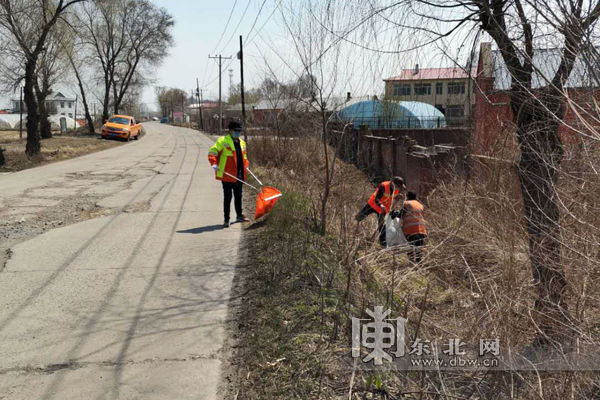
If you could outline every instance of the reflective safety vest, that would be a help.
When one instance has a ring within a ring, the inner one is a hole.
[[[408,200],[404,202],[403,208],[405,212],[404,213],[402,221],[403,222],[402,227],[404,235],[408,235],[419,234],[427,235],[427,232],[425,224],[425,220],[423,215],[424,211],[424,207],[419,201],[415,200]]]
[[[395,190],[392,194],[391,189],[391,181],[385,181],[380,183],[376,191],[373,193],[368,202],[369,206],[375,210],[378,214],[382,214],[382,210],[376,201],[376,197],[380,187],[384,187],[384,193],[382,197],[379,201],[385,207],[387,212],[391,212],[390,211],[392,204],[393,198],[397,197],[400,193],[400,190]]]
[[[226,182],[237,182],[235,179],[223,173],[223,170],[229,174],[237,177],[238,166],[235,146],[233,138],[229,134],[225,136],[219,137],[215,144],[209,149],[208,158],[211,165],[218,165],[218,170],[216,173],[216,179]],[[243,175],[243,180],[246,180],[246,169],[249,165],[246,153],[246,142],[240,138],[240,145],[244,162]]]

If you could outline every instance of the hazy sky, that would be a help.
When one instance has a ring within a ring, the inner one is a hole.
[[[256,87],[268,76],[285,82],[295,79],[302,73],[296,45],[308,36],[318,37],[321,26],[315,17],[307,17],[304,0],[153,0],[155,4],[166,8],[174,17],[175,25],[173,29],[174,45],[162,65],[150,74],[151,81],[144,91],[142,100],[148,109],[156,109],[155,86],[177,87],[188,92],[196,88],[196,77],[204,93],[204,99],[218,99],[218,68],[216,60],[208,59],[209,54],[233,58],[223,62],[223,98],[227,99],[230,82],[229,68],[233,70],[233,83],[237,84],[240,79],[240,64],[236,57],[239,47],[239,34],[244,36],[245,74],[246,89]],[[375,25],[376,33],[357,30],[349,40],[340,40],[335,32],[328,33],[324,47],[330,49],[321,58],[316,55],[320,50],[312,49],[311,60],[319,59],[324,66],[321,72],[320,81],[332,85],[330,94],[343,97],[349,91],[353,96],[382,95],[384,87],[383,78],[397,75],[402,68],[412,68],[417,62],[422,66],[455,66],[443,55],[448,51],[454,51],[462,45],[451,45],[443,49],[404,51],[397,53],[393,50],[412,47],[415,41],[421,40],[422,34],[416,35],[412,32],[398,32],[396,28],[382,25],[378,21]],[[357,17],[352,6],[345,7],[345,0],[335,2],[340,10],[335,14],[336,28],[340,32],[354,24]],[[55,89],[73,97],[77,94],[77,87],[66,82]],[[317,2],[315,10],[329,14],[328,2]],[[0,94],[0,107],[7,105],[10,95],[17,98],[18,94]],[[352,39],[367,44],[365,48],[355,45]],[[372,51],[368,47],[389,51]],[[91,100],[98,105],[99,100]]]
[[[200,80],[200,85],[204,90],[204,98],[218,98],[218,70],[217,61],[208,59],[209,54],[212,56],[220,54],[233,60],[223,60],[223,96],[227,95],[230,82],[229,69],[233,69],[233,81],[237,84],[240,80],[240,64],[236,57],[239,46],[239,34],[243,35],[246,41],[253,23],[257,21],[251,34],[251,39],[260,30],[261,34],[277,28],[274,16],[270,16],[273,10],[271,1],[266,1],[260,14],[259,9],[263,2],[258,0],[220,0],[216,1],[200,0],[155,0],[155,3],[168,9],[175,19],[175,26],[173,32],[175,44],[162,66],[156,71],[155,84],[145,90],[144,101],[150,106],[155,106],[154,86],[162,86],[175,87],[190,90],[196,88],[196,78]],[[255,39],[245,47],[245,76],[249,87],[261,81],[264,74],[256,65]],[[261,76],[257,80],[257,73]],[[227,24],[230,14],[231,18]]]

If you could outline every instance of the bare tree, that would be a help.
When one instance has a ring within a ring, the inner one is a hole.
[[[103,94],[101,99],[103,108],[102,113],[102,120],[108,119],[109,113],[111,91],[114,84],[115,72],[121,56],[126,50],[128,39],[126,32],[126,25],[130,9],[127,5],[125,0],[110,1],[106,0],[99,0],[92,3],[85,3],[78,14],[80,19],[77,24],[80,28],[78,33],[88,46],[92,49],[95,61],[99,64],[102,77],[103,89]]]
[[[174,25],[173,19],[166,9],[157,7],[147,0],[138,0],[130,4],[130,9],[127,15],[126,35],[129,39],[122,57],[118,61],[114,70],[113,86],[114,112],[118,113],[124,98],[133,81],[137,78],[138,83],[142,78],[141,72],[143,67],[152,67],[161,63],[173,42],[171,30]]]
[[[48,118],[51,111],[47,109],[46,100],[49,95],[53,93],[53,88],[61,78],[66,68],[66,60],[64,48],[61,44],[61,37],[64,33],[64,29],[57,24],[48,37],[48,42],[43,53],[38,60],[37,75],[35,83],[35,90],[37,103],[39,108],[40,130],[40,134],[42,139],[52,138],[51,124]]]
[[[600,16],[600,3],[592,1],[570,1],[540,2],[532,0],[418,0],[414,1],[345,4],[344,7],[356,7],[358,18],[349,22],[344,32],[329,30],[341,40],[374,52],[398,53],[448,40],[459,49],[467,38],[480,39],[480,31],[490,36],[498,47],[500,56],[510,74],[511,82],[508,92],[520,154],[518,171],[529,235],[529,251],[533,277],[538,289],[538,298],[536,305],[539,342],[564,338],[564,330],[561,326],[567,325],[570,319],[565,300],[567,284],[561,260],[561,230],[558,197],[556,192],[563,152],[558,130],[565,116],[566,85],[582,49],[595,46],[589,39],[597,27],[597,21]],[[389,50],[361,42],[357,30],[359,26],[368,25],[368,29],[383,30],[380,24],[395,26],[399,33],[411,37],[404,48]],[[536,47],[542,45],[560,48],[559,59],[554,69],[541,71],[534,61]],[[541,84],[534,82],[534,76],[539,76]],[[321,19],[319,25],[326,26]]]
[[[337,16],[327,3],[308,1],[298,7],[296,3],[290,4],[282,14],[285,26],[288,32],[293,39],[294,49],[298,58],[300,67],[296,68],[288,64],[296,75],[296,83],[287,90],[288,94],[295,97],[301,101],[318,116],[319,135],[322,147],[323,173],[323,190],[320,195],[319,216],[319,230],[324,235],[327,230],[327,206],[331,193],[335,168],[335,152],[332,158],[329,148],[328,126],[329,120],[329,110],[334,102],[334,95],[339,88],[339,67],[342,63],[341,50],[336,36],[331,33],[338,22]],[[319,16],[326,20],[326,24],[320,24],[315,21],[315,16]]]
[[[76,78],[82,101],[84,107],[84,111],[89,133],[95,133],[95,124],[90,112],[84,81],[81,70],[82,58],[78,56],[78,52],[82,50],[80,46],[69,46],[69,44],[65,44],[66,47],[65,56]]]
[[[172,17],[164,8],[159,8],[146,0],[100,0],[82,6],[78,23],[79,33],[84,41],[92,50],[95,59],[100,67],[103,90],[102,102],[103,106],[103,120],[108,118],[112,94],[112,107],[114,112],[118,113],[122,102],[135,78],[139,83],[143,75],[143,69],[158,65],[167,54],[168,49],[172,44],[171,30],[174,24]]]
[[[0,28],[7,30],[16,41],[23,55],[24,63],[24,101],[27,107],[27,134],[26,155],[33,156],[40,152],[39,114],[35,91],[36,73],[40,56],[45,50],[46,42],[51,31],[56,24],[60,16],[71,6],[86,0],[57,1],[45,0],[41,1],[27,0],[16,1],[12,0],[0,0]]]

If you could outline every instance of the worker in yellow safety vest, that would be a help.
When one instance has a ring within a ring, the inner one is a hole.
[[[374,213],[378,214],[378,223],[379,241],[382,246],[386,246],[385,229],[385,217],[392,209],[401,198],[400,194],[405,190],[404,178],[397,176],[388,181],[381,182],[378,186],[376,191],[372,194],[367,203],[359,212],[355,217],[358,222],[362,221],[369,215]]]
[[[410,260],[415,263],[420,263],[422,260],[422,252],[421,248],[426,244],[427,232],[424,216],[424,205],[417,200],[417,194],[410,190],[407,194],[401,210],[392,213],[392,218],[402,218],[402,230],[408,242],[412,247],[408,254]]]
[[[250,220],[244,216],[242,209],[242,181],[246,181],[246,170],[249,165],[246,153],[246,144],[244,140],[240,138],[242,129],[242,125],[234,121],[227,126],[229,131],[227,135],[219,137],[215,144],[209,149],[208,160],[215,172],[216,179],[222,182],[224,197],[224,222],[223,226],[226,228],[230,226],[230,208],[232,197],[236,198],[234,203],[237,216],[236,222],[246,222]]]

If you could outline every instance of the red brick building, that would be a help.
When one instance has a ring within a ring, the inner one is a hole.
[[[472,152],[476,154],[500,154],[505,151],[515,148],[516,142],[508,92],[511,84],[511,78],[499,52],[491,49],[491,43],[482,43],[478,62],[476,83],[473,125]],[[600,87],[596,70],[588,67],[589,63],[579,57],[566,85],[567,113],[559,129],[559,134],[564,144],[578,143],[587,134],[591,134],[596,127],[600,128],[600,111],[597,107],[600,102]],[[532,80],[533,89],[543,87],[547,81],[551,80],[558,66],[561,49],[537,49],[533,59],[536,70]]]

